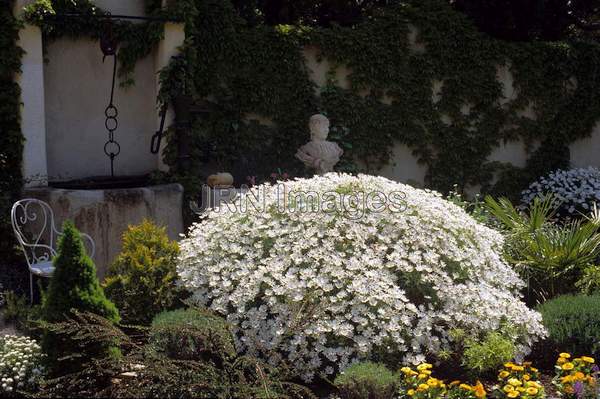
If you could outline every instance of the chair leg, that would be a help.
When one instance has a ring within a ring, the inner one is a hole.
[[[33,304],[33,277],[31,272],[30,274],[30,302],[32,306]]]

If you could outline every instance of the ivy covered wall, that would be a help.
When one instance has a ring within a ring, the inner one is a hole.
[[[600,47],[595,43],[580,42],[560,43],[533,42],[513,43],[498,41],[479,33],[470,20],[454,10],[443,0],[406,0],[402,5],[382,9],[358,26],[325,28],[250,26],[238,16],[228,1],[195,0],[196,16],[187,18],[188,42],[185,51],[186,64],[179,63],[177,73],[163,75],[167,93],[178,92],[168,87],[183,87],[197,98],[209,98],[214,104],[211,114],[195,121],[193,142],[198,144],[191,154],[198,163],[189,169],[197,176],[207,152],[223,169],[233,171],[237,168],[265,175],[278,168],[296,174],[303,174],[303,168],[294,158],[294,152],[307,138],[306,121],[313,112],[325,112],[332,121],[333,139],[341,142],[346,151],[342,164],[342,169],[377,171],[378,167],[391,161],[390,155],[395,142],[405,143],[427,167],[426,185],[444,191],[456,184],[461,188],[476,186],[500,194],[514,194],[532,179],[550,170],[570,164],[569,144],[590,134],[600,112],[599,85]],[[350,69],[349,88],[341,88],[333,77],[318,94],[308,74],[302,53],[305,46],[316,46],[328,61]],[[530,150],[525,169],[488,160],[490,154],[505,140],[521,140]],[[497,74],[502,65],[514,76],[515,97],[504,99]],[[176,170],[177,136],[171,142],[169,161]],[[410,26],[416,27],[416,46],[410,43]],[[441,82],[441,91],[434,96],[434,82]],[[182,70],[187,71],[188,81],[181,82]],[[191,176],[185,171],[176,171],[180,177]],[[535,115],[535,121],[524,114],[526,110]]]
[[[15,252],[15,243],[10,222],[10,211],[12,203],[20,197],[22,182],[22,163],[23,141],[20,123],[20,87],[15,81],[16,75],[20,72],[22,51],[17,45],[20,24],[13,15],[14,0],[0,0],[0,258],[4,262],[11,259]]]

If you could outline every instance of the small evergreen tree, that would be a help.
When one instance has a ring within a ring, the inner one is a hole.
[[[130,324],[150,324],[154,316],[163,311],[172,309],[181,304],[180,300],[186,294],[174,284],[177,277],[176,266],[179,250],[177,242],[170,240],[164,228],[159,227],[150,221],[146,220],[139,225],[130,226],[123,235],[123,249],[109,269],[108,275],[104,283],[105,294],[118,306],[123,322]]]
[[[69,315],[72,309],[94,313],[104,317],[114,322],[118,322],[120,318],[116,306],[106,298],[97,278],[95,264],[86,254],[80,234],[71,221],[66,221],[63,226],[63,233],[59,244],[58,255],[52,260],[55,270],[47,292],[43,299],[42,312],[43,319],[50,322],[62,321]]]

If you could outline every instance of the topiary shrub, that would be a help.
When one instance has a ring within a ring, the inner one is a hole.
[[[354,363],[335,379],[334,385],[338,388],[340,399],[391,399],[395,397],[399,384],[398,376],[381,364],[369,362]]]
[[[177,270],[183,285],[191,291],[193,300],[224,316],[233,327],[238,350],[251,354],[263,354],[273,365],[285,358],[306,381],[318,373],[330,375],[346,368],[353,360],[368,359],[373,353],[396,355],[398,361],[418,363],[428,354],[437,354],[454,346],[447,332],[460,327],[481,336],[509,320],[520,333],[516,343],[520,349],[544,335],[540,314],[525,307],[518,293],[524,284],[500,256],[502,238],[500,234],[476,222],[461,209],[434,192],[417,189],[379,177],[363,175],[332,174],[306,179],[298,179],[275,185],[254,186],[245,198],[253,204],[236,203],[208,212],[206,221],[193,225],[187,238],[180,243],[181,253]]]
[[[86,255],[83,243],[79,232],[72,222],[68,221],[63,224],[63,233],[59,242],[58,255],[52,260],[55,270],[49,284],[49,288],[43,299],[42,310],[42,318],[47,321],[60,321],[74,309],[81,311],[86,311],[100,315],[114,322],[118,322],[120,318],[116,306],[106,298],[97,278],[95,265],[91,259]]]
[[[600,354],[600,295],[564,295],[544,303],[538,308],[543,317],[543,322],[549,333],[549,339],[557,349],[574,353],[587,353]]]
[[[181,360],[211,361],[216,364],[221,365],[223,361],[233,358],[236,353],[231,332],[223,319],[200,309],[191,308],[165,312],[156,316],[152,323],[149,339],[149,344],[153,353],[164,355],[172,359]]]
[[[600,169],[592,167],[584,168],[565,170],[557,170],[539,179],[522,192],[522,206],[526,207],[532,204],[534,199],[544,197],[551,193],[561,204],[558,215],[562,217],[579,217],[581,213],[586,215],[593,209],[594,203],[600,203]]]
[[[182,290],[177,288],[175,284],[176,274],[176,262],[179,251],[177,243],[169,239],[164,228],[159,227],[147,220],[136,226],[129,226],[127,230],[123,235],[123,249],[119,255],[110,267],[104,283],[104,289],[107,295],[117,306],[124,323],[148,325],[154,316],[162,311],[172,309],[182,295]]]

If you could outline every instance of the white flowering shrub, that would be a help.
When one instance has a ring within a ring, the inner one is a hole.
[[[182,284],[193,293],[193,300],[223,315],[233,325],[239,351],[266,357],[273,365],[284,360],[308,381],[317,373],[333,374],[355,361],[370,358],[374,353],[398,356],[398,361],[421,362],[428,355],[452,348],[451,329],[460,328],[482,335],[508,322],[520,330],[517,345],[526,346],[544,335],[540,314],[525,307],[517,292],[524,284],[499,255],[503,239],[498,233],[476,222],[460,208],[443,199],[437,193],[413,188],[384,178],[364,175],[333,174],[255,187],[247,194],[258,206],[231,206],[209,211],[206,220],[191,226],[188,237],[180,243],[181,252],[177,270]]]
[[[0,376],[1,386],[0,393],[8,394],[13,393],[19,390],[31,392],[36,386],[43,372],[41,347],[34,340],[27,337],[23,337],[10,335],[5,335],[0,338]]]
[[[600,202],[600,169],[592,167],[567,170],[559,170],[555,171],[533,183],[527,189],[522,192],[522,207],[526,207],[531,204],[536,197],[543,197],[551,193],[561,204],[559,211],[559,215],[564,217],[571,216],[577,216],[581,213],[586,214],[593,209],[593,204]]]

